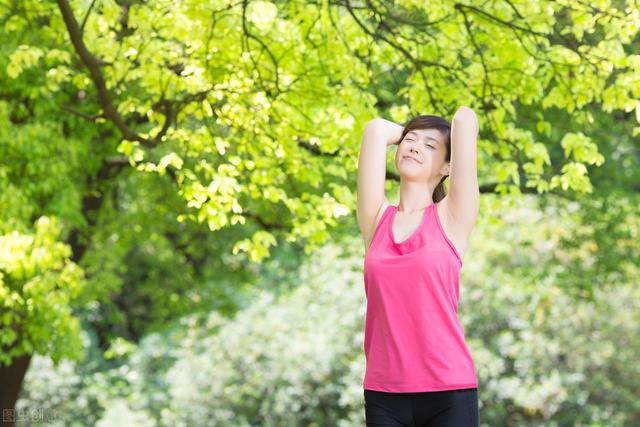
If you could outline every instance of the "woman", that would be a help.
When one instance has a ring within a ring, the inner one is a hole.
[[[365,244],[364,279],[367,301],[364,348],[366,359],[366,371],[363,384],[367,426],[479,426],[479,412],[475,366],[465,341],[463,329],[458,319],[459,279],[463,256],[479,210],[479,192],[476,167],[476,144],[478,125],[475,113],[467,107],[460,107],[455,114],[451,125],[441,117],[425,115],[415,117],[403,127],[382,118],[376,118],[366,124],[359,157],[357,187],[357,219]],[[400,176],[400,193],[398,205],[391,205],[385,196],[386,150],[389,145],[397,145],[395,164]],[[451,175],[448,194],[444,190],[443,181]]]

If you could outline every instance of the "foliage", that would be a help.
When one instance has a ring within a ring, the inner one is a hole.
[[[265,290],[255,292],[250,305],[228,321],[214,311],[206,316],[189,316],[162,332],[146,336],[136,348],[124,350],[111,368],[88,376],[92,382],[106,384],[99,399],[104,409],[102,423],[119,419],[112,412],[152,421],[152,425],[331,425],[354,426],[364,424],[362,381],[364,373],[363,328],[366,303],[361,274],[362,241],[354,235],[324,247],[318,256],[305,261],[291,280],[299,284],[287,294],[276,295]],[[501,426],[634,425],[640,418],[636,395],[640,374],[634,362],[639,344],[640,296],[636,282],[638,263],[613,286],[595,281],[591,297],[577,296],[557,273],[557,265],[582,257],[582,248],[567,249],[552,232],[561,229],[569,233],[580,226],[570,204],[557,203],[558,208],[538,208],[536,200],[513,200],[509,210],[504,199],[483,200],[482,215],[463,263],[459,313],[478,373],[482,425]],[[42,396],[32,395],[24,404],[47,400]],[[27,389],[31,390],[36,377],[29,377]],[[95,389],[88,389],[87,396],[95,396]]]
[[[399,0],[393,3],[251,1],[231,3],[223,1],[59,0],[55,2],[0,0],[0,237],[3,247],[0,269],[0,353],[4,365],[20,352],[49,354],[54,361],[81,355],[80,319],[92,340],[89,348],[110,358],[93,357],[77,364],[100,362],[74,384],[85,391],[89,385],[120,384],[112,390],[86,392],[91,403],[75,412],[80,418],[100,406],[92,417],[165,418],[166,396],[180,396],[177,379],[164,378],[171,366],[190,366],[188,357],[160,345],[171,324],[212,311],[226,320],[245,309],[255,286],[280,295],[304,295],[296,272],[300,260],[318,257],[324,244],[354,237],[355,177],[362,129],[369,119],[380,115],[402,124],[415,114],[434,114],[449,118],[460,104],[473,108],[479,116],[478,171],[481,192],[502,195],[489,212],[514,209],[513,195],[535,193],[543,209],[567,220],[539,233],[549,244],[525,239],[516,251],[514,234],[488,251],[490,268],[474,275],[510,284],[507,293],[536,301],[537,316],[550,316],[544,304],[566,294],[577,304],[602,306],[601,296],[638,281],[638,146],[640,115],[639,43],[640,13],[632,0],[497,2],[485,4]],[[543,392],[523,380],[527,398],[489,394],[495,423],[504,417],[529,422],[567,419],[572,392],[577,377],[554,376]],[[316,412],[318,400],[297,409],[303,419],[335,420],[354,408],[353,393],[333,412]],[[475,346],[484,366],[499,366],[492,330]],[[626,396],[607,406],[596,398],[588,417],[616,422],[613,414]],[[326,381],[344,374],[347,361],[333,363],[333,352],[320,363]],[[228,403],[251,419],[268,413],[256,400]],[[115,366],[137,355],[146,361],[125,376]],[[269,414],[286,420],[287,397],[277,397]],[[165,351],[146,360],[143,336]],[[614,366],[624,394],[632,374]],[[269,258],[281,279],[260,277]],[[219,373],[205,363],[221,385],[233,380],[233,373]],[[193,345],[176,326],[175,346]],[[336,397],[338,388],[315,384],[325,397]],[[621,417],[635,422],[635,408],[624,406]],[[138,386],[128,374],[150,369]],[[146,403],[138,407],[122,397],[132,393]],[[147,383],[156,384],[157,396],[140,390]],[[295,379],[298,394],[306,390],[303,375]],[[203,332],[202,340],[217,343],[218,334]],[[390,169],[385,189],[392,190],[396,177]],[[151,367],[169,351],[159,373]],[[304,324],[296,310],[286,314]],[[510,332],[514,340],[535,339]],[[521,378],[506,365],[502,373]],[[552,331],[541,329],[545,343]],[[237,337],[240,349],[249,344]],[[264,362],[274,356],[266,350]]]
[[[70,261],[70,247],[58,241],[60,230],[57,220],[41,216],[35,225],[35,232],[31,234],[23,234],[16,231],[0,236],[0,319],[2,330],[0,337],[0,362],[8,365],[13,357],[36,352],[50,355],[56,363],[63,357],[76,358],[81,354],[82,346],[79,336],[79,322],[70,309],[71,305],[80,301],[85,284],[82,270],[74,263]]]

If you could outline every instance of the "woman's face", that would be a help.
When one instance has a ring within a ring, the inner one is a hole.
[[[435,177],[437,177],[445,163],[446,149],[443,135],[436,129],[419,129],[408,132],[398,146],[395,158],[395,163],[400,175],[412,179],[424,181],[428,181]]]

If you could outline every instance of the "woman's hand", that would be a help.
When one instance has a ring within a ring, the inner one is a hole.
[[[382,136],[385,142],[387,147],[390,145],[399,145],[402,138],[403,126],[390,121],[383,118],[375,118],[368,122],[367,126],[375,127],[376,133]]]
[[[477,116],[474,111],[470,108],[465,106],[460,106],[456,111],[453,117],[452,122],[459,122],[474,123],[476,130],[476,134],[479,130],[479,125],[478,121]]]

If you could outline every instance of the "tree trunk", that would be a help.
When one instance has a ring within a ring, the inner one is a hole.
[[[0,364],[0,403],[2,427],[14,426],[16,419],[15,405],[27,370],[31,359],[33,355],[29,354],[14,357],[10,365],[6,366]]]

